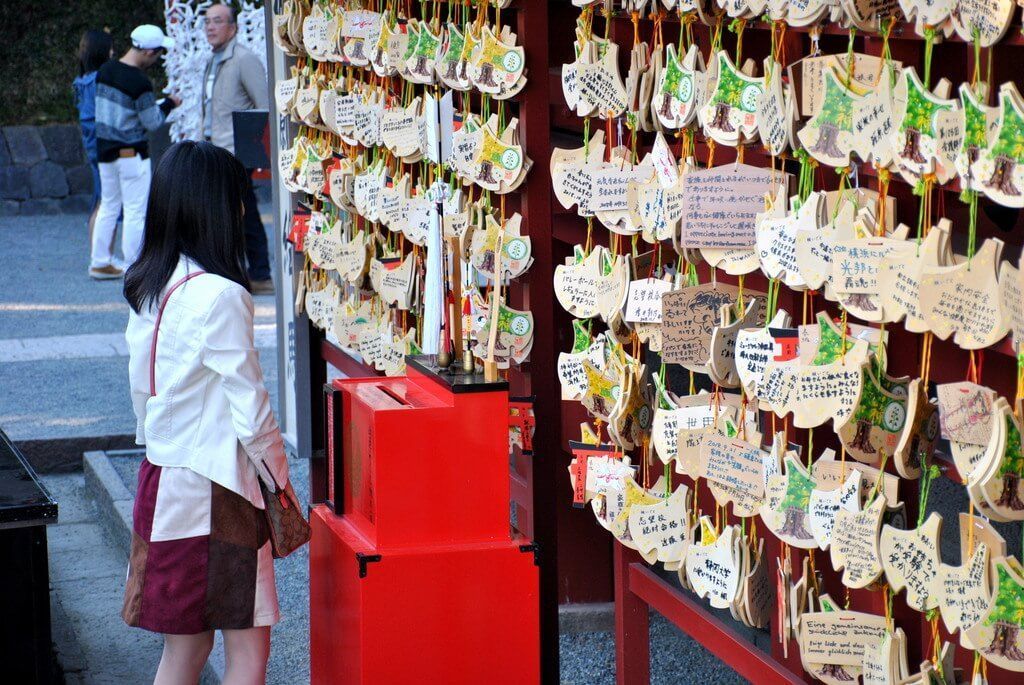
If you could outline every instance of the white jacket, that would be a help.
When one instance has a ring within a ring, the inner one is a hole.
[[[278,425],[273,415],[254,344],[252,296],[241,286],[218,275],[204,274],[187,281],[171,295],[163,313],[157,344],[155,375],[156,396],[150,396],[150,360],[153,331],[160,302],[169,287],[190,272],[203,269],[183,256],[155,306],[138,314],[131,310],[125,336],[129,350],[129,375],[133,404],[137,420],[137,443],[146,446],[147,460],[158,466],[187,467],[247,499],[257,508],[264,508],[257,472],[283,486],[288,480],[288,463]]]

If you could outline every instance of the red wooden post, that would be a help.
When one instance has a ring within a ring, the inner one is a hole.
[[[561,414],[556,369],[558,335],[555,328],[556,305],[553,290],[554,257],[551,230],[551,196],[549,171],[550,145],[548,68],[549,56],[547,1],[532,0],[512,4],[516,11],[515,30],[524,49],[529,81],[518,98],[520,137],[533,166],[519,193],[523,230],[532,240],[534,262],[527,280],[514,282],[509,294],[511,304],[531,311],[534,317],[536,344],[525,369],[511,371],[509,379],[513,395],[535,396],[536,429],[530,481],[533,492],[533,538],[540,548],[540,622],[541,682],[554,684],[560,681],[558,625],[559,582],[558,547],[559,541],[558,512],[568,498],[565,492],[558,489],[561,451],[559,444]]]
[[[648,685],[650,678],[649,633],[649,612],[648,605],[630,590],[630,564],[640,559],[637,553],[619,544],[614,544],[615,611],[616,639],[616,685]]]

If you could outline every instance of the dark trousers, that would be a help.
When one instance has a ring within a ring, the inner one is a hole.
[[[246,245],[246,254],[248,265],[248,276],[251,282],[271,279],[267,237],[261,219],[251,177],[243,194],[244,216],[244,225]]]

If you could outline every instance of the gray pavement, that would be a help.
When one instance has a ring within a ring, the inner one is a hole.
[[[65,671],[65,683],[143,683],[152,681],[163,644],[158,635],[127,627],[119,617],[127,566],[124,556],[106,538],[94,507],[87,496],[82,473],[43,475],[44,483],[59,504],[59,524],[48,529],[53,624],[58,647],[58,658]]]
[[[0,321],[0,428],[17,440],[134,434],[134,423],[127,386],[127,359],[123,336],[129,308],[121,295],[122,281],[94,281],[87,276],[89,253],[87,224],[85,215],[5,217],[0,220]],[[277,391],[274,300],[269,296],[256,297],[256,332],[261,361],[275,408]]]

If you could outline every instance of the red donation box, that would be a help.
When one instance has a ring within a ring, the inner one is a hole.
[[[533,544],[513,532],[510,522],[509,406],[506,383],[485,383],[480,376],[439,374],[411,359],[407,377],[334,380],[328,403],[327,502],[316,506],[311,514],[310,575],[311,679],[313,683],[385,685],[420,682],[458,684],[539,682],[539,589]]]

